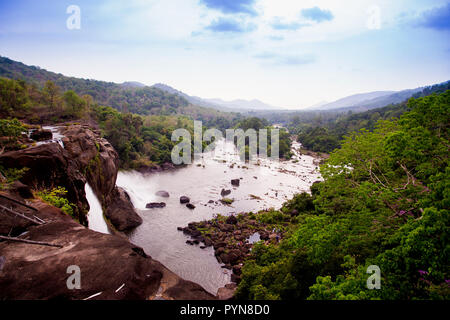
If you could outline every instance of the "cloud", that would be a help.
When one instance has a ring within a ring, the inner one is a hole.
[[[279,65],[277,66],[286,65],[303,65],[310,64],[316,61],[316,58],[312,55],[294,55],[280,54],[272,52],[262,52],[262,53],[254,55],[254,58],[266,61],[273,65]]]
[[[253,24],[246,24],[238,20],[230,18],[225,18],[221,17],[211,22],[211,24],[204,29],[206,29],[214,32],[231,33],[241,33],[250,32],[256,29],[256,26]]]
[[[281,41],[285,39],[283,36],[273,35],[272,36],[268,36],[269,39],[275,41]]]
[[[302,16],[311,20],[319,23],[325,21],[331,21],[334,17],[331,11],[329,10],[323,10],[316,6],[315,7],[304,9],[301,10],[301,14]]]
[[[282,18],[276,17],[272,23],[271,22],[271,27],[276,30],[297,30],[301,28],[306,26],[310,26],[310,24],[306,23],[301,23],[296,21],[286,22],[281,19]]]
[[[447,5],[442,7],[436,8],[423,12],[417,23],[418,26],[438,30],[450,30],[450,3],[447,3]]]
[[[256,17],[257,13],[253,6],[256,0],[200,0],[200,2],[210,9],[214,9],[226,14],[246,14],[251,15]]]

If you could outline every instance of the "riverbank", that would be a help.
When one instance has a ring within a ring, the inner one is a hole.
[[[230,283],[233,275],[233,268],[217,258],[213,245],[208,246],[193,238],[187,233],[176,231],[178,227],[183,228],[192,222],[196,224],[213,219],[219,215],[225,216],[236,216],[244,212],[258,212],[265,209],[269,213],[271,208],[279,208],[296,194],[308,191],[312,183],[321,180],[315,158],[295,153],[293,159],[285,161],[273,161],[269,159],[261,159],[255,162],[245,163],[241,162],[233,144],[220,140],[214,153],[204,154],[203,158],[186,167],[147,175],[134,171],[119,171],[117,184],[128,193],[133,204],[143,221],[142,225],[128,234],[130,241],[143,247],[146,252],[183,278],[198,283],[211,293],[216,294],[219,289]],[[190,209],[180,202],[180,196],[188,196],[195,209]],[[269,225],[256,229],[264,235],[267,231],[269,236],[274,233]],[[150,208],[146,208],[147,204],[164,202],[165,206]],[[247,223],[245,217],[243,222],[233,227],[235,232]],[[162,197],[160,191],[168,192],[169,197]],[[250,230],[244,230],[244,238],[250,235]],[[233,185],[230,180],[239,180],[239,185]],[[280,225],[281,232],[279,236],[283,236],[285,228]],[[238,249],[230,246],[229,250]],[[218,235],[218,243],[222,235]],[[294,148],[299,146],[295,143]]]

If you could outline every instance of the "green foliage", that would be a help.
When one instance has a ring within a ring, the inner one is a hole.
[[[180,128],[188,130],[193,137],[193,122],[186,117],[174,116],[148,116],[144,117],[137,115],[121,113],[110,107],[96,106],[94,109],[94,114],[98,123],[99,123],[105,137],[113,146],[119,154],[121,162],[121,167],[137,169],[141,167],[149,167],[171,161],[171,153],[173,148],[177,142],[171,141],[171,137],[173,130]]]
[[[234,202],[234,200],[229,198],[224,198],[220,199],[221,202],[225,204],[230,205]]]
[[[14,112],[19,111],[23,112],[29,107],[30,99],[27,90],[27,88],[24,81],[20,81],[12,80],[4,78],[0,78],[0,115],[7,116],[13,115]]]
[[[450,90],[440,94],[410,100],[408,104],[409,111],[398,120],[379,121],[373,131],[362,130],[349,134],[344,140],[341,148],[334,151],[321,169],[325,181],[315,184],[312,189],[312,197],[306,194],[298,195],[286,203],[278,213],[270,212],[269,217],[281,219],[281,213],[298,212],[293,231],[278,245],[258,244],[243,269],[243,277],[237,292],[238,298],[306,299],[449,299],[449,292],[449,211],[450,197],[449,184],[450,170],[448,164]],[[368,290],[366,286],[368,275],[366,271],[369,264],[381,267],[381,290]],[[282,282],[285,287],[277,285]]]
[[[259,154],[260,142],[259,129],[267,129],[267,155],[272,157],[272,131],[274,128],[270,126],[267,120],[255,117],[251,117],[242,120],[237,123],[234,127],[236,129],[241,129],[245,132],[250,129],[255,130],[257,137],[257,151]],[[291,149],[291,139],[289,133],[284,129],[279,129],[279,157],[282,158],[288,159],[292,156]],[[250,154],[249,146],[250,142],[248,137],[245,137],[245,150],[240,151],[245,153],[244,155],[246,160],[250,159]],[[237,139],[234,140],[235,144],[238,143]]]
[[[86,102],[81,98],[72,90],[69,90],[64,93],[63,98],[66,104],[68,109],[66,112],[67,112],[69,116],[71,116],[75,118],[80,118],[84,109],[86,105]]]
[[[28,131],[19,120],[15,119],[10,120],[6,119],[0,119],[0,149],[4,148],[4,149],[8,150],[15,149],[19,149],[22,147],[22,143],[20,143],[20,140],[22,133]]]
[[[7,189],[11,183],[18,180],[23,177],[23,175],[30,169],[25,167],[20,169],[14,168],[5,168],[2,166],[0,166],[0,175],[4,177],[4,180],[0,178],[0,190]]]
[[[39,191],[37,195],[44,201],[56,207],[61,209],[63,212],[67,214],[73,218],[74,216],[74,211],[75,205],[69,202],[66,197],[67,191],[64,187],[58,187],[51,190],[47,190]]]

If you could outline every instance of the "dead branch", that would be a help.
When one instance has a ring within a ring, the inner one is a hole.
[[[32,210],[37,211],[39,210],[35,208],[19,201],[15,199],[9,197],[3,194],[0,194],[0,197],[4,198],[15,203],[25,207]]]
[[[42,225],[43,223],[37,220],[30,218],[25,215],[18,212],[16,212],[2,205],[0,205],[0,208],[10,213],[20,217],[29,221],[33,223],[38,225]]]
[[[29,244],[33,244],[47,246],[62,248],[64,246],[46,242],[36,241],[23,239],[15,237],[11,237],[3,236],[0,235],[0,239],[11,241],[21,242]]]

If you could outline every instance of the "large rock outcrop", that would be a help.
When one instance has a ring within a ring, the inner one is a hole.
[[[78,167],[83,173],[105,210],[105,214],[117,230],[124,231],[136,227],[142,223],[142,219],[136,213],[129,197],[124,190],[116,187],[116,181],[119,168],[119,161],[118,154],[109,142],[105,139],[100,137],[99,132],[91,129],[86,126],[77,125],[73,125],[68,127],[62,132],[65,136],[62,140],[67,151],[72,159],[76,162]]]
[[[85,194],[84,187],[86,180],[76,164],[71,158],[67,151],[62,148],[58,143],[49,143],[17,151],[6,152],[0,156],[0,165],[6,168],[29,168],[20,179],[20,181],[36,190],[46,188],[51,188],[59,186],[63,186],[68,191],[67,196],[70,202],[76,205],[76,210],[75,214],[83,225],[87,225],[86,215],[88,211],[89,207]]]
[[[120,190],[115,185],[119,168],[118,154],[107,140],[100,137],[99,133],[83,125],[72,125],[62,128],[64,149],[57,143],[48,143],[22,150],[4,153],[0,157],[0,164],[7,168],[20,168],[27,167],[28,169],[20,181],[35,189],[50,188],[61,186],[66,187],[68,200],[76,205],[76,216],[83,225],[88,226],[87,215],[89,208],[84,189],[85,183],[88,182],[105,210],[105,214],[117,230],[122,231],[136,227],[142,223],[142,219],[137,215],[129,198]]]
[[[85,228],[56,208],[35,200],[31,204],[39,210],[32,214],[47,222],[36,226],[25,222],[21,227],[28,232],[20,238],[59,245],[62,247],[55,247],[11,241],[0,241],[0,300],[23,299],[85,299],[99,293],[91,299],[213,299],[216,298],[197,284],[181,279],[158,262],[146,255],[143,249],[132,244],[123,237],[99,233]],[[71,289],[67,288],[67,279],[72,274],[67,272],[67,267],[75,265],[80,268],[81,289]],[[1,214],[0,221],[5,218],[5,214]],[[23,214],[30,214],[24,210]]]
[[[131,201],[129,196],[126,191],[119,187],[115,187],[108,197],[108,202],[106,208],[105,215],[111,222],[115,227],[118,231],[124,231],[133,228],[142,224],[142,218],[135,213],[134,207]]]

